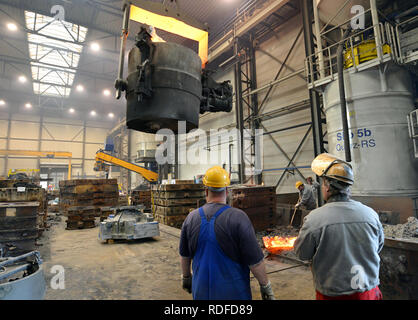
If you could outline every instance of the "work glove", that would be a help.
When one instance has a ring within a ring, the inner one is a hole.
[[[182,287],[186,292],[191,293],[192,291],[192,276],[186,276],[182,275]]]
[[[274,294],[272,288],[270,280],[265,286],[260,285],[260,289],[262,300],[276,300],[274,296]]]

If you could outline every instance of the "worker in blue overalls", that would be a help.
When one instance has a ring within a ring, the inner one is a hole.
[[[206,197],[207,203],[202,207],[191,212],[185,220],[182,227],[179,250],[181,258],[182,280],[182,288],[192,294],[194,300],[248,300],[252,299],[250,283],[250,270],[254,275],[260,285],[261,296],[263,300],[275,300],[271,285],[266,273],[263,253],[256,238],[254,229],[248,216],[242,210],[227,206],[227,188],[230,183],[229,174],[219,166],[215,166],[207,171],[203,179],[203,183],[206,187]]]

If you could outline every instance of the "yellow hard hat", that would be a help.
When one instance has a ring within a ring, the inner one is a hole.
[[[297,181],[295,185],[296,189],[298,189],[302,184],[303,186],[303,182],[299,181]]]
[[[311,165],[312,171],[317,175],[321,177],[325,177],[337,180],[345,183],[351,185],[354,183],[354,177],[352,168],[351,164],[347,162],[342,160],[331,154],[324,153],[317,156],[313,161]]]
[[[221,167],[219,166],[214,166],[206,171],[205,175],[202,180],[204,185],[209,187],[216,188],[224,188],[230,185],[230,180],[228,172]]]

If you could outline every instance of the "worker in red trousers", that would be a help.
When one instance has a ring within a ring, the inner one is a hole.
[[[330,154],[324,153],[315,158],[312,164],[312,171],[322,178],[321,192],[327,204],[310,212],[305,218],[303,225],[295,242],[294,251],[301,260],[310,260],[316,292],[316,300],[382,300],[382,295],[379,289],[379,273],[380,261],[379,254],[384,244],[384,232],[377,213],[371,208],[366,206],[361,203],[350,199],[350,187],[354,182],[353,170],[350,164]]]

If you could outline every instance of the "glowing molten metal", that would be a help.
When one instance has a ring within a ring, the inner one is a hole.
[[[265,247],[270,253],[274,254],[278,254],[283,251],[289,251],[293,249],[294,245],[294,243],[297,237],[283,237],[276,236],[272,237],[263,237],[263,242]]]

